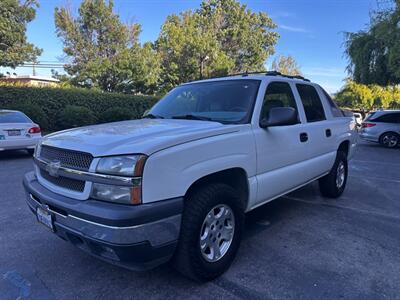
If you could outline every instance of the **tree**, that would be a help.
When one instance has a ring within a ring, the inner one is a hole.
[[[179,15],[169,15],[162,27],[156,46],[162,60],[162,81],[165,88],[169,88],[180,83],[205,77],[225,75],[229,73],[257,70],[263,70],[265,61],[274,51],[274,46],[279,36],[276,32],[272,31],[276,26],[266,13],[253,13],[244,5],[235,0],[204,0],[196,11],[185,11]]]
[[[6,66],[14,68],[20,64],[27,62],[34,62],[38,56],[42,53],[42,50],[27,42],[26,29],[27,24],[33,20],[35,16],[35,9],[38,5],[37,0],[25,0],[22,4],[17,0],[0,0],[0,66]]]
[[[341,107],[342,106],[351,108],[366,109],[370,110],[374,109],[385,108],[395,108],[400,107],[400,87],[396,87],[392,86],[383,87],[378,85],[366,85],[357,83],[354,81],[349,80],[341,90],[337,94],[335,99]]]
[[[132,64],[141,63],[139,59],[134,61],[141,53],[150,56],[154,53],[148,49],[147,45],[145,49],[141,49],[138,39],[141,29],[139,24],[125,24],[120,21],[118,15],[113,12],[113,1],[109,0],[108,4],[103,0],[83,0],[78,11],[78,16],[74,17],[71,11],[65,7],[61,8],[56,8],[55,15],[55,21],[57,34],[62,40],[64,44],[64,51],[71,60],[65,67],[68,73],[74,77],[74,81],[80,82],[81,85],[98,87],[105,91],[113,91],[119,88],[132,78],[138,78],[138,74],[134,74],[135,70],[143,70],[140,68],[132,67]],[[154,84],[154,80],[150,80],[150,84]]]
[[[291,55],[287,56],[280,55],[274,59],[272,63],[272,70],[277,71],[283,74],[288,75],[296,76],[297,75],[302,75],[300,68],[295,60]]]
[[[372,15],[370,24],[368,29],[353,33],[346,33],[346,54],[349,60],[348,70],[353,79],[358,83],[369,84],[387,85],[400,83],[400,0],[395,0],[393,8],[388,10],[377,12]]]
[[[129,61],[129,67],[131,71],[126,80],[117,87],[118,90],[124,92],[129,93],[133,92],[134,93],[153,94],[157,92],[159,88],[161,67],[160,55],[155,51],[153,43],[147,42],[142,47],[138,47],[132,50]]]

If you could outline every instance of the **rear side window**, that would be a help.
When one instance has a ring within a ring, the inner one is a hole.
[[[370,112],[366,118],[365,119],[366,121],[369,120],[373,119],[375,114],[377,113],[375,112]]]
[[[316,90],[313,86],[309,85],[301,84],[296,84],[296,86],[300,96],[305,112],[306,117],[308,122],[314,122],[321,121],[326,119],[323,107],[320,99]]]
[[[388,113],[383,115],[382,115],[376,118],[371,117],[369,120],[376,122],[391,123],[400,123],[400,113]]]
[[[321,87],[320,87],[322,91],[326,98],[329,105],[330,106],[333,117],[343,117],[344,115],[340,108],[337,105],[326,91]]]
[[[268,86],[265,93],[264,100],[260,117],[259,119],[268,118],[269,111],[273,108],[278,107],[291,107],[298,111],[294,96],[292,90],[290,86],[287,82],[271,82]]]
[[[31,123],[31,121],[27,116],[20,112],[0,112],[0,124],[3,123]]]

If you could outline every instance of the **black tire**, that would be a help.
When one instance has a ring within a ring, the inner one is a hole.
[[[347,182],[348,170],[347,155],[342,151],[338,151],[335,162],[329,174],[319,179],[319,186],[321,194],[326,197],[332,198],[336,198],[340,197],[344,190]],[[344,170],[344,176],[343,180],[337,180],[339,175],[339,171],[337,170],[343,166]]]
[[[27,149],[27,151],[29,155],[33,155],[34,153],[34,149]]]
[[[393,132],[387,132],[383,134],[382,134],[380,138],[379,139],[380,144],[385,147],[388,148],[394,148],[398,146],[400,142],[400,137],[397,133]]]
[[[189,195],[186,201],[182,219],[180,237],[176,251],[173,260],[174,267],[181,273],[186,276],[197,281],[203,282],[211,280],[219,276],[229,268],[235,257],[240,245],[241,237],[244,225],[244,207],[240,200],[237,192],[231,187],[225,184],[214,183],[203,186],[199,188]],[[214,262],[207,261],[203,255],[200,246],[200,236],[205,218],[209,212],[218,205],[223,205],[230,208],[234,216],[233,239],[227,249],[227,252]]]

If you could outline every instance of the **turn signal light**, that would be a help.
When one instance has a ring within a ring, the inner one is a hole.
[[[377,124],[371,123],[362,123],[362,128],[369,128],[374,126]]]
[[[33,134],[39,133],[41,132],[41,128],[39,127],[33,127],[29,129],[28,132],[28,133]]]

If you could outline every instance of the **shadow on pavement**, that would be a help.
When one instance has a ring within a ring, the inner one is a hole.
[[[7,150],[3,151],[0,151],[0,160],[11,159],[28,158],[33,157],[27,151],[23,150]]]

